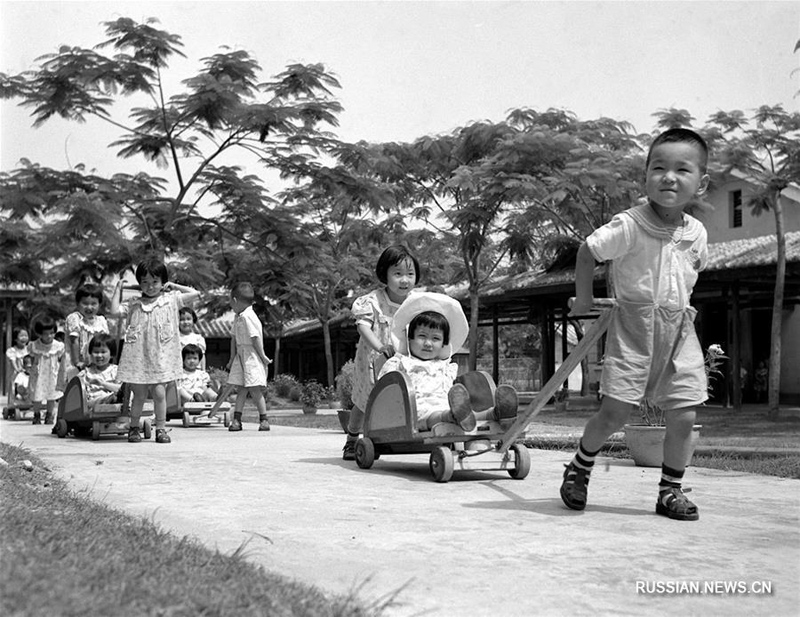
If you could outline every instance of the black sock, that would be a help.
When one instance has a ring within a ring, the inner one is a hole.
[[[661,479],[659,485],[659,490],[664,490],[670,488],[675,488],[680,489],[682,484],[682,479],[686,470],[678,470],[671,468],[666,465],[662,464],[662,470]]]
[[[596,455],[599,453],[599,449],[593,452],[586,451],[581,438],[578,451],[575,455],[572,462],[577,467],[587,470],[590,473],[594,465]]]
[[[235,410],[234,415],[234,419],[240,421],[241,423],[242,416],[242,412],[236,412]]]

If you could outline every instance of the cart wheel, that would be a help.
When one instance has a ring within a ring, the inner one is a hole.
[[[429,463],[430,470],[436,482],[448,482],[452,477],[454,469],[454,464],[452,451],[448,447],[442,446],[437,446],[431,453]]]
[[[375,458],[375,451],[374,444],[370,438],[366,437],[362,437],[356,442],[355,455],[357,465],[363,469],[369,469],[373,465]]]
[[[231,418],[231,413],[229,412],[224,412],[223,415],[223,424],[226,428],[230,426]]]
[[[149,419],[146,419],[142,421],[143,432],[143,436],[145,440],[150,440],[152,432],[152,428],[151,423]]]
[[[100,424],[98,421],[94,421],[92,425],[92,439],[95,440],[99,440],[101,431]]]
[[[7,408],[3,408],[2,415],[3,419],[5,420],[9,419],[9,409]]]
[[[529,473],[531,465],[530,455],[527,447],[520,444],[514,444],[511,448],[515,455],[515,460],[514,467],[507,471],[512,478],[520,480],[525,478]]]
[[[66,438],[68,431],[68,425],[64,419],[59,419],[56,423],[55,429],[56,431],[56,435],[60,438]]]
[[[190,415],[188,412],[183,412],[183,427],[185,428],[189,428],[191,424]]]

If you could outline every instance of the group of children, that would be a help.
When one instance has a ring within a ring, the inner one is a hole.
[[[205,339],[193,329],[198,318],[190,305],[200,296],[195,289],[169,282],[167,266],[159,259],[148,259],[138,265],[135,274],[141,293],[139,297],[121,303],[121,280],[112,298],[109,317],[121,319],[125,326],[119,365],[112,363],[117,356],[116,340],[110,336],[107,318],[99,314],[104,298],[102,286],[92,283],[80,284],[75,295],[77,309],[65,319],[65,342],[56,340],[57,326],[54,320],[45,318],[36,321],[34,327],[37,338],[31,342],[26,328],[14,328],[14,343],[7,351],[14,406],[32,405],[34,425],[42,423],[41,408],[46,408],[44,424],[54,424],[57,403],[70,379],[77,376],[81,379],[89,409],[98,403],[119,402],[130,392],[130,423],[128,442],[141,442],[140,421],[145,400],[152,397],[155,417],[157,443],[169,443],[171,439],[166,428],[166,389],[176,382],[181,402],[216,400],[209,375],[204,367]],[[233,290],[230,303],[236,314],[228,384],[240,386],[230,431],[242,430],[241,418],[246,396],[253,397],[261,419],[259,430],[269,430],[263,389],[266,385],[266,368],[270,361],[265,354],[260,323],[252,308],[254,293],[250,283],[238,283]]]
[[[592,308],[594,263],[611,262],[616,301],[608,334],[600,388],[603,398],[599,411],[587,422],[577,452],[564,471],[560,494],[566,507],[583,511],[595,458],[605,441],[627,421],[631,411],[646,399],[666,410],[667,428],[656,512],[675,520],[698,520],[698,508],[683,494],[682,485],[696,408],[708,398],[703,354],[693,324],[696,312],[688,302],[699,273],[707,262],[707,236],[704,226],[684,210],[706,191],[708,148],[701,136],[688,129],[668,129],[654,140],[647,155],[645,185],[647,203],[626,210],[588,236],[579,249],[576,270],[576,295],[570,316],[585,316]],[[455,380],[458,366],[450,358],[467,339],[467,321],[458,302],[442,294],[413,291],[420,278],[419,262],[405,246],[395,245],[382,252],[375,269],[380,288],[356,299],[351,309],[360,335],[356,351],[352,409],[342,458],[352,461],[380,358],[385,361],[378,376],[394,370],[406,373],[415,389],[418,430],[428,430],[437,422],[452,422],[469,431],[482,419],[514,417],[517,407],[516,393],[510,386],[497,386],[494,408],[475,411],[466,388]],[[165,388],[169,382],[183,379],[180,362],[183,325],[191,323],[185,307],[199,296],[195,290],[168,282],[165,264],[152,260],[141,263],[135,273],[142,295],[120,307],[115,297],[111,312],[127,318],[124,344],[116,376],[109,366],[112,341],[95,336],[108,327],[97,313],[102,296],[75,294],[79,310],[68,318],[68,366],[85,372],[87,383],[104,392],[124,382],[133,392],[129,441],[139,441],[138,425],[144,399],[149,393],[154,401],[157,443],[170,442],[165,429]],[[254,296],[250,283],[240,283],[231,290],[231,305],[236,315],[233,327],[229,384],[239,386],[231,431],[240,430],[244,399],[251,395],[260,415],[259,430],[269,430],[263,393],[269,361],[264,352],[261,324],[252,308]],[[43,320],[34,327],[39,338],[27,346],[34,359],[33,400],[46,402],[50,420],[57,392],[57,367],[66,350],[54,340],[55,324]],[[180,395],[186,400],[211,398],[206,373],[184,380]],[[188,341],[183,348],[183,365],[189,372],[198,372],[204,351],[198,340]],[[18,333],[14,344],[19,349],[25,346],[27,333]]]
[[[576,296],[570,315],[577,318],[590,312],[593,299],[593,275],[596,262],[610,262],[617,301],[609,328],[600,391],[603,397],[600,409],[587,423],[575,455],[564,471],[560,494],[567,508],[583,511],[587,502],[587,489],[595,458],[605,441],[626,422],[632,410],[646,400],[666,410],[666,434],[663,463],[655,512],[674,520],[698,520],[698,507],[685,496],[682,486],[696,406],[707,401],[707,381],[702,350],[694,328],[695,309],[688,303],[697,278],[707,261],[707,235],[704,225],[683,210],[695,203],[708,187],[708,147],[701,136],[688,128],[667,129],[652,142],[647,156],[645,183],[647,201],[620,214],[588,236],[579,249],[576,270]],[[463,312],[438,294],[411,293],[419,278],[419,263],[404,247],[396,246],[383,251],[375,271],[382,287],[356,300],[352,309],[360,336],[356,355],[352,410],[342,458],[353,461],[369,394],[374,384],[374,361],[382,355],[388,358],[380,374],[393,370],[406,371],[415,390],[419,430],[428,430],[435,422],[453,422],[470,431],[479,417],[472,408],[465,388],[454,382],[456,367],[449,360],[451,352],[462,344]],[[494,408],[485,413],[504,418],[516,412],[516,395],[500,386]]]

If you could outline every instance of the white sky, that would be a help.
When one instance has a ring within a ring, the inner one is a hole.
[[[639,132],[650,132],[654,127],[652,112],[673,106],[688,109],[701,124],[714,110],[751,109],[763,104],[783,104],[788,111],[799,110],[800,52],[792,53],[800,34],[800,2],[546,2],[542,1],[478,2],[277,2],[265,1],[237,2],[24,2],[0,0],[0,72],[13,73],[32,68],[35,57],[56,51],[60,44],[89,47],[105,39],[100,22],[123,16],[139,20],[157,16],[163,29],[182,36],[187,60],[175,59],[169,72],[173,85],[195,73],[202,57],[217,53],[222,45],[251,52],[264,70],[264,82],[292,62],[322,62],[339,77],[343,89],[337,94],[345,109],[337,134],[346,140],[411,141],[425,134],[443,133],[475,120],[502,120],[509,108],[568,108],[584,120],[604,116],[631,121]],[[94,121],[83,125],[56,120],[35,131],[26,111],[5,100],[0,105],[0,171],[10,171],[22,156],[57,169],[81,163],[102,173],[140,169],[162,177],[170,174],[137,160],[121,163],[107,146],[120,132]]]

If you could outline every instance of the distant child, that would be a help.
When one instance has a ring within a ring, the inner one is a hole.
[[[183,373],[178,385],[179,396],[182,402],[194,401],[199,402],[216,401],[216,393],[211,386],[211,379],[208,373],[199,367],[203,356],[203,351],[196,345],[191,343],[182,347]]]
[[[136,268],[135,275],[141,290],[141,296],[119,305],[119,291],[115,292],[110,314],[126,317],[126,328],[117,376],[120,381],[130,385],[132,395],[130,427],[128,437],[129,443],[141,442],[140,419],[144,403],[149,393],[153,398],[156,426],[156,443],[167,443],[171,441],[166,429],[166,385],[182,377],[182,360],[178,324],[178,312],[180,307],[197,299],[200,293],[189,287],[170,282],[166,265],[159,258],[150,258],[141,262]]]
[[[31,404],[30,375],[33,360],[31,355],[27,355],[23,358],[22,365],[22,369],[15,377],[12,386],[13,399],[15,407],[27,406]]]
[[[754,389],[756,400],[756,402],[760,403],[766,400],[767,390],[768,392],[769,371],[767,363],[765,360],[761,360],[759,363],[754,376]]]
[[[443,422],[457,424],[466,431],[474,430],[478,420],[499,420],[516,416],[518,402],[516,392],[510,385],[499,385],[495,392],[495,406],[487,410],[475,411],[467,388],[460,383],[455,383],[459,366],[451,360],[452,354],[462,346],[467,338],[469,327],[461,305],[455,300],[443,294],[420,291],[409,297],[394,314],[393,339],[399,351],[385,363],[380,372],[380,377],[393,370],[407,374],[413,387],[417,418],[417,430],[428,431],[436,424]]]
[[[231,293],[231,307],[235,314],[232,330],[231,343],[231,357],[227,367],[229,371],[228,384],[238,386],[234,410],[234,417],[229,427],[229,431],[241,431],[243,410],[248,394],[255,405],[259,415],[259,431],[269,431],[266,402],[263,391],[267,384],[267,368],[271,361],[265,354],[263,343],[263,328],[261,322],[252,307],[255,297],[253,286],[248,282],[240,282],[233,286]]]
[[[75,298],[77,310],[68,315],[65,322],[66,336],[65,344],[67,352],[64,357],[63,378],[62,389],[69,380],[90,364],[89,341],[95,334],[109,334],[109,328],[106,318],[99,314],[104,298],[102,286],[94,283],[85,283],[78,286],[75,293]]]
[[[617,303],[613,311],[600,385],[603,398],[600,409],[586,424],[577,454],[566,467],[560,492],[563,502],[571,509],[582,510],[586,507],[587,487],[596,456],[608,437],[623,426],[632,410],[645,400],[666,411],[666,434],[656,513],[677,520],[698,520],[698,508],[684,495],[681,486],[690,450],[690,437],[695,420],[695,406],[707,400],[707,381],[703,354],[694,327],[695,309],[688,303],[699,273],[707,263],[707,232],[702,224],[683,210],[706,191],[710,178],[706,173],[708,150],[704,139],[692,130],[677,128],[661,133],[652,143],[646,161],[646,191],[649,202],[624,211],[589,236],[579,249],[576,270],[576,297],[570,316],[588,314],[593,300],[592,284],[595,261],[610,261]]]
[[[420,280],[420,270],[418,261],[404,245],[394,245],[385,249],[379,257],[376,267],[376,274],[381,287],[357,298],[351,306],[359,336],[354,363],[352,398],[354,405],[350,413],[347,438],[343,450],[343,460],[355,460],[355,444],[363,427],[364,413],[370,393],[374,385],[373,361],[380,355],[390,358],[395,352],[391,339],[392,318],[399,307]]]
[[[29,345],[29,350],[32,357],[31,380],[31,396],[34,411],[33,424],[41,424],[41,415],[40,411],[42,404],[46,404],[45,424],[53,424],[57,400],[63,395],[57,384],[60,364],[65,352],[64,344],[55,340],[57,328],[55,321],[50,318],[44,318],[34,324],[34,332],[40,337]]]
[[[194,310],[191,307],[185,306],[179,310],[179,320],[180,342],[182,348],[189,344],[193,344],[199,347],[201,351],[201,362],[199,366],[202,370],[206,368],[205,354],[206,352],[206,341],[204,337],[195,331],[195,329],[198,319]]]
[[[23,359],[28,356],[29,334],[26,328],[17,326],[12,329],[12,338],[13,344],[6,350],[7,368],[7,379],[6,383],[10,385],[13,384],[16,377],[23,369]]]
[[[107,334],[101,333],[93,336],[87,346],[90,362],[78,375],[83,383],[88,408],[93,409],[98,403],[114,403],[121,402],[120,397],[122,385],[118,378],[118,366],[112,363],[112,359],[116,356],[116,341]]]

